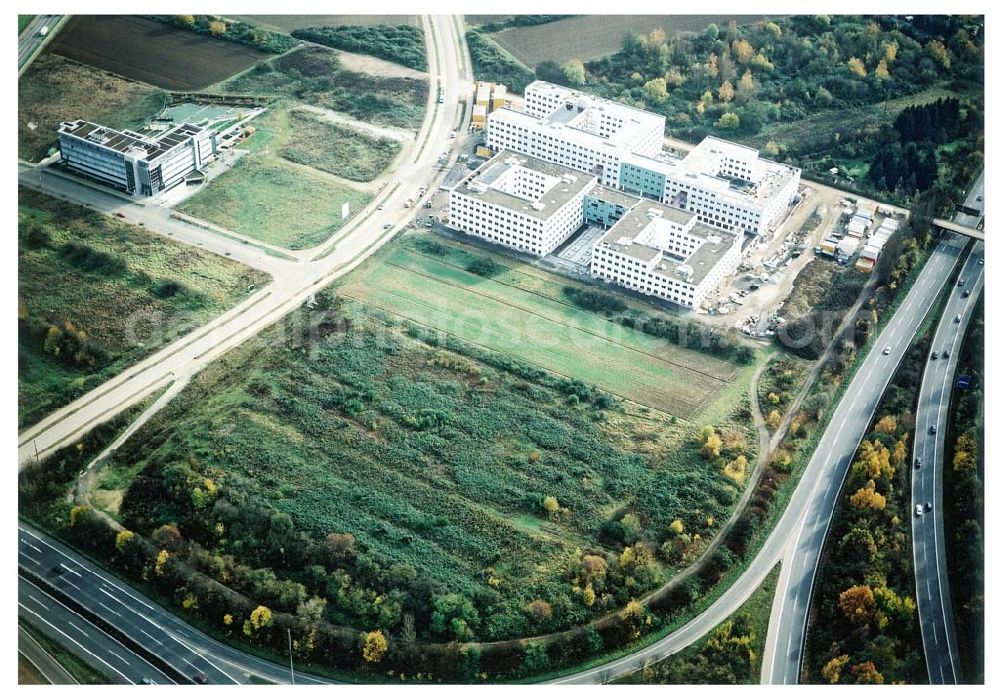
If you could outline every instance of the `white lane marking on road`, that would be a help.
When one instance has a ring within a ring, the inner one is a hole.
[[[89,636],[87,632],[81,628],[71,621],[67,620],[67,624],[68,624],[82,634],[86,636]]]
[[[22,551],[19,551],[18,555],[25,559],[41,567],[41,562],[30,556],[26,554]]]
[[[151,635],[143,629],[140,629],[140,632],[151,640],[159,646],[163,646],[162,642]]]
[[[98,606],[99,605],[106,610],[115,615],[119,617],[122,615],[102,602],[98,602]]]
[[[126,659],[116,652],[112,651],[111,649],[107,649],[108,652],[119,659],[125,663],[125,664],[130,666],[130,664],[127,659]]]
[[[36,546],[32,544],[26,540],[22,538],[21,542],[29,548],[33,550],[37,553],[41,554],[42,551]]]
[[[34,596],[29,594],[27,597],[31,600],[38,604],[41,608],[45,610],[49,610],[49,607],[40,601]]]
[[[117,674],[129,684],[136,684],[111,664],[106,661],[96,654],[92,652],[85,646],[37,613],[28,608],[19,602],[18,605],[27,612],[33,615],[57,632],[76,645],[86,653],[99,661]]]

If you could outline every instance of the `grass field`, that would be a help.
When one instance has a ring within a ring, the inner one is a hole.
[[[321,47],[307,46],[270,61],[262,62],[252,69],[214,87],[215,91],[259,94],[290,97],[305,103],[345,113],[358,119],[375,124],[417,129],[422,121],[429,89],[427,80],[401,77],[386,77],[349,71],[343,68],[335,52]]]
[[[741,24],[765,19],[765,15],[584,15],[530,27],[518,27],[489,35],[528,67],[534,68],[543,61],[551,60],[561,64],[574,58],[586,61],[618,52],[627,33],[646,34],[656,28],[661,28],[669,35],[684,31],[699,31],[713,22],[724,28],[732,18]]]
[[[29,161],[39,161],[57,142],[56,132],[61,121],[83,118],[116,128],[140,128],[155,117],[166,104],[166,93],[148,85],[123,79],[106,71],[80,64],[55,55],[42,53],[18,81],[18,156]]]
[[[292,162],[306,165],[353,181],[368,182],[375,180],[390,166],[401,150],[399,141],[386,138],[377,138],[346,126],[329,122],[320,115],[303,110],[274,111],[275,118],[285,122],[274,131],[284,135],[284,139],[276,140],[271,144],[279,156]]]
[[[73,16],[48,49],[63,56],[137,80],[171,90],[197,90],[224,79],[253,65],[269,55],[241,44],[215,40],[153,20],[127,15],[103,16]]]
[[[253,15],[237,16],[238,19],[267,28],[288,33],[300,28],[324,26],[366,26],[382,24],[421,26],[419,15],[297,15]]]
[[[341,219],[341,207],[344,202],[350,203],[350,215],[355,215],[367,204],[371,196],[336,183],[263,153],[252,153],[195,195],[180,204],[178,210],[256,239],[290,249],[310,248],[326,240],[348,220]]]
[[[575,308],[561,298],[559,281],[511,269],[490,280],[464,270],[472,257],[456,246],[449,246],[450,253],[444,258],[421,253],[413,237],[398,245],[379,263],[370,265],[342,290],[344,294],[394,314],[572,378],[579,379],[641,404],[696,422],[702,409],[718,399],[730,399],[744,368],[628,329],[591,312]]]
[[[35,17],[37,15],[18,15],[18,35],[20,35],[24,30],[31,22]]]
[[[264,285],[268,277],[237,263],[30,190],[19,190],[18,271],[19,316],[18,423],[22,428],[111,377],[181,333],[207,321],[246,296],[246,289],[250,284]],[[66,322],[86,335],[72,344]],[[52,327],[63,336],[48,340]]]

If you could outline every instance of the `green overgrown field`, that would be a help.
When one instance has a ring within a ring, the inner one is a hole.
[[[952,97],[963,99],[975,94],[971,90],[957,91],[944,87],[933,87],[909,95],[853,108],[836,108],[822,111],[794,121],[781,121],[768,124],[760,133],[746,139],[746,144],[756,148],[764,148],[770,140],[793,153],[806,153],[825,150],[830,146],[832,133],[839,133],[840,139],[863,139],[867,137],[875,137],[886,124],[890,124],[907,107],[931,103],[939,99]],[[865,174],[867,169],[851,173],[857,178]]]
[[[258,63],[255,67],[213,87],[215,91],[292,97],[305,103],[342,112],[361,120],[375,124],[413,129],[419,128],[425,110],[429,87],[427,80],[396,77],[385,77],[344,70],[334,51],[318,46],[307,46],[274,59]]]
[[[376,263],[369,264],[342,289],[344,294],[383,310],[574,379],[580,379],[622,397],[696,423],[702,423],[702,410],[718,400],[731,404],[745,391],[744,373],[753,369],[735,364],[646,335],[569,304],[562,295],[563,282],[509,268],[489,280],[465,269],[475,256],[450,243],[445,256],[424,252],[418,236],[396,245]]]
[[[166,92],[143,83],[127,80],[111,73],[81,64],[50,53],[42,53],[18,81],[18,157],[30,161],[37,161],[45,157],[50,149],[56,146],[58,126],[61,122],[80,118],[89,120],[114,128],[138,129],[150,122],[166,105]]]
[[[177,206],[177,210],[264,242],[291,249],[309,248],[325,241],[349,220],[341,218],[341,207],[344,202],[350,203],[350,216],[356,215],[370,201],[371,196],[291,165],[278,158],[259,153],[247,155],[229,171],[221,175],[201,191]]]
[[[781,565],[777,564],[754,592],[731,616],[708,635],[680,652],[630,675],[613,682],[620,684],[732,685],[759,685],[761,664],[773,600]]]
[[[699,430],[660,413],[616,400],[589,386],[407,322],[402,323],[360,303],[338,300],[324,291],[313,310],[302,309],[212,365],[114,455],[123,481],[142,469],[125,492],[119,513],[127,527],[169,544],[172,559],[187,561],[273,610],[295,612],[317,596],[320,618],[337,624],[436,641],[515,638],[581,624],[645,593],[698,555],[732,508],[740,491],[722,465],[737,455],[754,456],[755,444],[744,402],[735,405],[709,436],[708,457]],[[170,538],[189,539],[200,546],[176,544]]]
[[[391,165],[401,149],[401,144],[395,140],[373,136],[350,127],[325,120],[322,115],[291,106],[286,108],[273,107],[262,117],[255,120],[254,124],[259,130],[247,140],[248,149],[259,150],[261,146],[254,142],[259,133],[269,149],[286,160],[315,168],[352,181],[367,182],[375,180]]]
[[[35,15],[18,15],[18,35],[20,35],[24,30],[31,22],[35,17]]]
[[[18,426],[23,428],[108,379],[177,336],[209,320],[245,297],[248,285],[265,285],[268,276],[231,261],[28,189],[19,189],[18,246],[18,277],[19,301]]]
[[[403,24],[378,24],[366,26],[346,26],[332,27],[326,26],[306,27],[292,31],[294,37],[350,52],[371,55],[422,71],[427,71],[427,61],[425,41],[422,27]]]

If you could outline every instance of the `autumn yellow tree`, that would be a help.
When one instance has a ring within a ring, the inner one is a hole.
[[[374,631],[365,633],[363,648],[363,657],[366,662],[374,664],[380,662],[388,650],[388,641],[380,629]]]
[[[133,539],[134,533],[128,530],[122,530],[117,533],[115,545],[118,551],[123,551],[124,547]]]
[[[949,69],[951,65],[951,61],[950,54],[946,46],[939,40],[934,39],[927,43],[926,48],[929,55],[945,69]]]
[[[856,491],[849,499],[850,503],[855,507],[861,509],[869,509],[884,510],[886,503],[886,498],[875,490],[875,484],[874,480],[869,480],[868,484]]]
[[[874,75],[880,82],[890,78],[890,74],[888,68],[887,60],[883,57],[879,62],[874,72]]]
[[[856,585],[840,593],[838,600],[838,604],[845,617],[853,624],[865,624],[869,622],[876,607],[874,593],[868,585]]]
[[[895,417],[891,415],[886,415],[877,422],[875,428],[875,432],[891,434],[895,433],[897,426],[897,422]]]
[[[544,623],[552,619],[553,612],[550,604],[542,599],[536,599],[527,604],[526,609],[528,613],[536,623]]]
[[[821,672],[822,677],[830,684],[836,684],[840,682],[841,673],[844,665],[848,663],[851,658],[847,655],[840,655],[831,659],[822,667]]]
[[[727,80],[718,88],[717,92],[719,100],[723,103],[729,103],[733,99],[735,92],[734,88],[731,82]]]
[[[772,409],[768,414],[766,420],[767,427],[772,430],[777,429],[781,422],[782,417],[780,412],[776,409]]]
[[[220,36],[225,33],[227,27],[225,22],[218,20],[210,22],[209,27],[210,31],[213,36]]]
[[[558,513],[560,509],[559,503],[556,497],[552,496],[546,496],[542,502],[543,509],[548,513],[550,517]]]
[[[723,470],[724,475],[734,481],[737,485],[742,485],[746,478],[748,470],[747,460],[744,455],[739,455],[734,460],[727,463]]]
[[[863,62],[863,61],[856,57],[851,57],[847,64],[850,71],[858,77],[864,77],[867,75],[867,71]]]
[[[159,553],[156,560],[155,565],[155,571],[157,575],[163,575],[167,562],[169,558],[169,554],[166,549],[162,549]]]
[[[731,44],[732,53],[740,63],[747,65],[753,57],[755,53],[754,47],[745,39],[738,39]]]
[[[272,612],[266,606],[260,605],[252,611],[248,620],[244,621],[243,631],[246,636],[252,636],[271,624],[272,620]]]
[[[874,665],[870,660],[851,666],[851,672],[854,677],[855,684],[884,684],[884,677],[879,673]]]

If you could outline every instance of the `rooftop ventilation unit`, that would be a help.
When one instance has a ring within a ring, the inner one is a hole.
[[[534,210],[539,211],[543,210],[545,208],[545,204],[536,201],[536,202],[531,203],[530,207]]]
[[[676,268],[676,272],[678,276],[682,278],[686,282],[690,282],[693,277],[694,273],[693,269],[687,265],[678,265]]]

